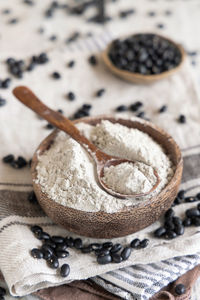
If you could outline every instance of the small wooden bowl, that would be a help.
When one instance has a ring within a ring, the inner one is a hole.
[[[161,35],[155,34],[158,36],[168,41],[174,45],[178,48],[181,54],[181,61],[178,66],[168,71],[162,72],[161,74],[151,75],[143,75],[138,73],[134,73],[126,70],[122,70],[116,67],[112,62],[109,57],[109,51],[112,44],[112,42],[108,44],[107,48],[103,51],[102,56],[103,60],[105,64],[112,73],[125,80],[133,83],[144,84],[149,84],[162,79],[166,78],[171,75],[178,71],[182,66],[185,59],[186,55],[185,51],[181,45],[176,43],[170,39],[165,37]]]
[[[42,192],[40,185],[35,183],[35,179],[37,178],[37,172],[36,168],[38,163],[38,154],[40,155],[51,147],[58,132],[58,130],[56,130],[52,133],[40,144],[33,157],[31,171],[32,171],[33,187],[37,197],[38,201],[45,212],[54,222],[63,226],[68,230],[80,235],[96,238],[111,238],[124,236],[138,231],[148,226],[157,220],[171,205],[177,194],[182,174],[183,162],[180,150],[174,140],[165,132],[156,126],[149,122],[142,123],[140,119],[132,121],[130,120],[114,118],[109,116],[99,116],[95,117],[90,117],[77,120],[73,123],[84,122],[93,125],[95,125],[101,122],[101,120],[108,120],[114,123],[119,123],[130,128],[136,128],[148,134],[163,147],[171,159],[175,167],[175,172],[172,179],[164,189],[157,195],[148,200],[142,201],[130,207],[126,207],[120,211],[115,213],[107,213],[102,211],[96,212],[88,212],[79,210],[64,206],[50,199],[46,193]]]

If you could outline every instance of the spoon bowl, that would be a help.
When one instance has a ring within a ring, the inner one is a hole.
[[[101,185],[104,189],[105,190],[110,192],[108,193],[115,197],[123,199],[130,199],[134,197],[135,198],[139,198],[147,195],[150,194],[156,189],[160,182],[160,179],[156,170],[154,168],[154,174],[157,179],[155,185],[147,192],[142,193],[138,194],[121,194],[116,191],[113,190],[103,181],[104,173],[105,168],[109,168],[109,167],[118,165],[124,163],[129,163],[134,165],[135,162],[130,160],[125,159],[121,159],[112,157],[112,159],[106,161],[106,162],[98,171],[99,181],[101,181]]]
[[[180,50],[181,56],[181,62],[177,66],[170,70],[154,75],[143,75],[139,73],[136,73],[125,70],[122,70],[116,67],[113,63],[109,57],[109,52],[112,45],[112,42],[108,44],[108,45],[102,54],[102,58],[105,64],[110,71],[117,76],[125,80],[133,83],[142,84],[149,84],[160,80],[168,77],[172,75],[179,70],[182,66],[185,60],[186,55],[185,51],[181,45],[176,43],[172,40],[161,35],[155,34],[159,37],[168,41],[172,44],[176,46],[176,48]]]
[[[42,189],[41,185],[36,182],[37,176],[37,166],[39,162],[39,156],[41,155],[51,147],[54,142],[59,130],[55,130],[45,139],[41,143],[35,152],[32,160],[31,173],[32,173],[33,187],[39,203],[47,215],[56,223],[62,226],[69,231],[71,231],[79,235],[97,238],[108,238],[121,237],[138,231],[148,226],[157,220],[172,204],[178,192],[182,174],[183,162],[180,150],[178,146],[171,136],[161,129],[148,121],[142,121],[138,118],[131,120],[122,119],[104,115],[104,116],[89,117],[77,120],[72,123],[76,124],[82,122],[95,126],[103,120],[107,120],[113,123],[118,123],[129,128],[136,128],[150,135],[155,141],[161,145],[166,153],[170,158],[174,166],[174,174],[170,181],[160,193],[151,197],[151,198],[143,201],[139,201],[132,206],[126,207],[115,213],[107,213],[103,211],[91,212],[84,211],[61,205],[50,198]]]

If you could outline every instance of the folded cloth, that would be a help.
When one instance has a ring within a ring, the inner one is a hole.
[[[67,285],[62,285],[58,287],[44,289],[33,294],[41,299],[46,300],[66,300],[70,299],[83,300],[99,300],[104,299],[115,300],[120,299],[118,295],[115,296],[108,292],[106,293],[105,289],[101,288],[99,285],[95,285],[91,280],[87,280],[83,281],[75,281]],[[175,281],[171,283],[153,296],[149,300],[190,300],[191,298],[192,289],[198,278],[200,274],[200,264],[198,266],[187,272],[181,276]],[[176,284],[184,284],[186,291],[183,295],[177,295],[175,291]],[[134,298],[132,296],[127,294],[125,299],[129,299]],[[106,283],[104,287],[107,287]]]

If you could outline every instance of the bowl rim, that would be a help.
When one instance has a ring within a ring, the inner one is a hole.
[[[155,81],[164,78],[172,74],[180,69],[185,61],[186,57],[186,53],[182,45],[172,40],[172,39],[160,34],[149,32],[142,32],[138,33],[135,33],[131,35],[122,36],[116,39],[123,39],[127,37],[134,36],[135,36],[139,34],[153,34],[164,39],[168,41],[174,45],[178,48],[181,54],[181,60],[179,64],[175,67],[174,68],[167,71],[165,71],[159,74],[143,75],[143,74],[131,72],[127,70],[122,70],[116,67],[113,63],[109,57],[108,53],[111,47],[114,40],[110,42],[102,53],[102,57],[105,64],[111,71],[120,77],[131,77],[139,81],[148,81],[146,82]]]
[[[114,119],[117,124],[120,120],[125,121],[129,121],[142,124],[142,125],[147,126],[154,129],[154,130],[158,131],[167,138],[176,150],[178,157],[177,165],[176,163],[175,168],[174,173],[172,177],[168,183],[161,191],[161,192],[153,196],[152,198],[146,199],[143,201],[139,201],[133,205],[124,207],[120,210],[113,213],[109,213],[101,210],[96,212],[92,212],[84,211],[67,206],[59,203],[51,199],[46,192],[43,192],[41,186],[35,183],[35,179],[37,178],[37,172],[36,168],[38,160],[38,157],[51,147],[53,141],[57,135],[61,131],[58,129],[56,129],[52,132],[44,139],[42,141],[39,145],[34,153],[31,166],[31,171],[33,187],[33,190],[36,191],[36,185],[40,194],[41,194],[50,201],[54,202],[58,206],[65,210],[69,211],[70,210],[80,214],[84,214],[86,216],[92,215],[98,217],[103,214],[103,215],[108,217],[112,215],[112,217],[114,216],[131,214],[132,210],[135,209],[148,206],[156,202],[157,196],[162,197],[167,190],[174,187],[178,179],[178,174],[181,169],[182,174],[183,162],[183,158],[179,147],[173,138],[164,130],[160,128],[156,125],[150,122],[136,117],[132,118],[126,118],[110,115],[96,115],[98,116],[79,118],[81,119],[73,120],[74,124],[80,123],[82,122],[89,123],[93,121],[98,123],[102,120],[108,120],[110,121]],[[43,145],[45,148],[42,152],[40,149]],[[38,199],[39,204],[41,199]],[[154,140],[156,139],[151,136]]]

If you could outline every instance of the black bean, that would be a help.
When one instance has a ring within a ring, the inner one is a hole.
[[[135,248],[134,249],[138,248],[140,244],[140,240],[137,238],[133,240],[132,240],[130,244],[131,248]]]
[[[31,226],[31,231],[35,234],[41,233],[43,231],[41,227],[37,225],[33,225],[35,226]]]
[[[184,285],[182,284],[177,284],[175,287],[175,292],[177,295],[181,295],[185,293],[186,291],[186,289]]]
[[[69,237],[65,238],[65,243],[66,243],[68,247],[74,247],[74,239],[72,237]]]
[[[15,24],[19,21],[18,20],[17,18],[14,18],[10,19],[8,23],[11,24]]]
[[[68,63],[68,67],[71,68],[73,68],[75,64],[75,62],[76,61],[72,60]]]
[[[55,35],[51,35],[49,38],[50,41],[55,41],[57,38],[57,36]]]
[[[54,126],[50,123],[46,123],[48,124],[44,127],[47,129],[51,129],[50,130],[54,128]]]
[[[175,214],[174,210],[171,208],[167,210],[165,214],[165,218],[168,218],[166,219],[171,218],[175,215]]]
[[[143,118],[145,116],[145,112],[143,111],[139,113],[136,115],[138,118]]]
[[[168,230],[174,230],[175,227],[173,222],[172,218],[169,218],[168,220],[167,218],[164,224],[164,227]]]
[[[56,243],[54,243],[54,242],[50,240],[46,240],[45,243],[45,245],[47,245],[54,249],[56,248]]]
[[[178,119],[178,122],[183,124],[186,123],[186,116],[184,115],[180,115]]]
[[[182,221],[179,217],[175,216],[175,218],[174,216],[172,220],[174,225],[182,225]]]
[[[63,251],[67,249],[68,247],[66,243],[61,243],[63,244],[57,244],[56,249],[56,251]]]
[[[83,245],[82,240],[79,238],[78,238],[74,240],[74,247],[77,249],[81,249]]]
[[[83,104],[82,107],[82,109],[87,111],[91,109],[92,107],[92,105],[90,104]]]
[[[93,243],[89,245],[91,246],[93,251],[97,250],[102,249],[102,244],[98,243]]]
[[[64,264],[61,266],[60,273],[61,277],[67,277],[69,275],[70,271],[70,266],[68,264]]]
[[[0,97],[0,107],[4,106],[6,104],[6,100]]]
[[[123,112],[128,110],[128,107],[124,105],[121,105],[117,107],[116,110],[118,112]]]
[[[104,92],[105,94],[105,90],[106,89],[102,88],[100,89],[96,92],[96,96],[99,97],[103,96]]]
[[[0,296],[5,296],[6,294],[6,289],[2,287],[0,287]]]
[[[197,193],[196,197],[199,201],[200,199],[200,193]]]
[[[11,10],[9,9],[5,9],[1,12],[4,14],[10,14]]]
[[[147,239],[145,239],[141,241],[139,247],[140,248],[146,248],[148,246],[149,242],[149,240]]]
[[[134,112],[138,111],[143,105],[144,104],[140,101],[138,101],[130,105],[130,110]]]
[[[122,245],[118,243],[119,244],[112,245],[114,246],[110,249],[110,253],[115,253],[121,250],[122,249]]]
[[[162,113],[167,111],[167,107],[168,106],[164,105],[159,109],[159,113]]]
[[[111,242],[106,242],[102,244],[102,247],[108,249],[110,249],[113,245],[113,243]]]
[[[43,252],[46,251],[52,254],[50,255],[53,255],[54,251],[54,249],[49,245],[45,243],[45,244],[42,245],[41,249]]]
[[[74,93],[73,92],[69,92],[67,95],[68,99],[71,101],[75,100],[76,98]]]
[[[57,258],[64,258],[69,256],[69,252],[67,251],[61,250],[57,250],[55,251]]]
[[[119,17],[121,18],[125,18],[135,13],[135,10],[133,9],[129,9],[127,10],[122,11],[119,13]]]
[[[4,88],[8,88],[10,86],[11,80],[10,78],[6,78],[6,79],[2,81],[1,87]]]
[[[4,163],[10,163],[14,161],[14,155],[10,154],[4,157],[2,158],[4,159],[2,159]]]
[[[81,248],[81,252],[85,254],[86,253],[91,253],[93,250],[91,245],[88,245],[88,246]]]
[[[33,190],[30,194],[29,192],[28,199],[28,201],[32,203],[37,203],[37,199],[35,194]]]
[[[181,190],[179,191],[177,196],[181,199],[184,199],[185,197],[185,190]]]
[[[45,260],[49,260],[52,256],[52,252],[51,252],[47,250],[43,250],[42,248],[43,257]]]
[[[196,226],[200,226],[200,217],[192,217],[192,224]]]
[[[112,257],[108,254],[108,255],[101,256],[103,255],[101,255],[97,257],[97,260],[98,264],[103,264],[101,265],[106,264],[107,264],[111,262],[112,261]]]
[[[183,235],[184,233],[184,226],[179,224],[176,225],[174,230],[177,235]]]
[[[112,261],[116,263],[120,263],[123,259],[120,254],[114,253],[111,254],[112,260]]]
[[[63,244],[64,242],[64,238],[60,236],[52,236],[51,239],[54,243],[59,244]]]
[[[33,258],[42,259],[43,257],[43,252],[40,250],[36,248],[33,248],[31,251],[31,255]]]
[[[165,235],[165,238],[169,239],[173,239],[177,237],[177,235],[174,231],[170,230],[168,230]]]
[[[186,218],[183,220],[183,224],[186,228],[187,227],[191,226],[192,222],[191,218]]]
[[[91,65],[96,65],[98,63],[96,58],[93,54],[92,56],[90,56],[88,60]]]
[[[186,197],[185,200],[185,202],[190,203],[192,203],[197,201],[199,200],[195,197]]]
[[[178,205],[184,202],[182,201],[185,200],[178,197],[176,197],[174,201],[174,205]]]
[[[186,216],[189,217],[196,217],[200,216],[200,212],[197,208],[194,208],[186,210]]]
[[[159,23],[157,24],[157,28],[162,29],[166,26],[163,25],[165,24]]]
[[[26,166],[27,164],[27,163],[26,159],[21,156],[18,156],[18,160],[17,158],[16,163],[18,166],[18,168],[22,168]]]
[[[53,269],[57,269],[59,266],[59,262],[57,257],[53,256],[47,261],[49,266],[49,267]]]
[[[24,0],[23,2],[28,5],[33,6],[34,4],[35,3],[31,0]]]
[[[103,249],[99,249],[95,250],[95,255],[97,256],[99,256],[104,255],[102,256],[110,254],[110,250],[109,249],[101,248]]]
[[[79,38],[80,34],[79,32],[74,32],[70,37],[66,39],[66,44],[70,44],[70,43],[75,41]]]
[[[53,72],[52,75],[53,78],[56,79],[60,79],[61,77],[60,73],[56,72]]]
[[[156,237],[160,237],[162,236],[166,233],[166,229],[163,227],[159,227],[161,228],[156,229],[154,233],[155,238]]]
[[[42,240],[49,240],[50,239],[50,235],[46,232],[41,232],[36,235],[37,239]]]
[[[130,256],[132,251],[131,247],[126,247],[122,250],[121,255],[121,256],[123,260],[127,260]]]
[[[167,10],[163,13],[167,16],[170,16],[172,13],[172,11],[168,10]]]
[[[157,14],[153,11],[149,11],[151,12],[148,12],[148,16],[153,17]]]

